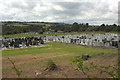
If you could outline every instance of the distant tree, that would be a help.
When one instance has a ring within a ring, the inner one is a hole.
[[[71,30],[76,32],[77,31],[79,30],[79,26],[77,22],[74,22],[71,28]]]
[[[115,24],[113,24],[113,26],[118,26]]]
[[[101,31],[105,31],[105,27],[106,29],[105,24],[101,24],[103,25],[100,25],[99,30]]]
[[[86,23],[87,28],[89,25],[89,23]]]
[[[103,26],[105,26],[105,24],[100,25]]]

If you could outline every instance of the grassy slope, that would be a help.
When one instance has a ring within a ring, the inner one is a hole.
[[[29,25],[17,24],[10,24],[6,26],[14,26],[25,27]]]
[[[38,36],[45,36],[49,35],[47,36],[52,35],[67,35],[80,34],[85,34],[98,33],[108,33],[106,32],[78,32],[80,33],[76,32],[73,32],[69,33],[65,33],[61,34],[63,33],[59,34],[18,34],[6,35],[1,36],[4,37],[12,38],[17,37],[25,37]],[[112,33],[118,33],[116,32],[109,32]]]
[[[83,54],[97,54],[103,52],[107,54],[107,53],[111,54],[109,53],[118,53],[118,49],[102,48],[98,47],[82,46],[74,44],[59,43],[51,42],[50,43],[46,43],[43,47],[37,47],[29,48],[19,49],[3,50],[2,53],[3,59],[4,57],[5,63],[4,62],[2,66],[3,66],[3,72],[10,73],[8,72],[12,72],[14,73],[11,75],[15,75],[15,74],[14,70],[11,69],[9,64],[7,63],[6,62],[9,60],[5,60],[6,59],[8,58],[6,57],[15,57],[11,59],[13,59],[13,61],[16,57],[16,55],[19,56],[19,55],[26,56],[24,55],[28,56],[32,54],[33,54],[37,56],[40,56],[39,54],[42,54],[41,56],[42,57],[44,57],[44,59],[40,59],[31,61],[30,62],[24,61],[24,63],[17,64],[17,59],[14,61],[16,61],[16,65],[17,67],[22,69],[25,72],[28,72],[23,75],[28,75],[32,73],[27,73],[30,71],[32,72],[36,69],[38,69],[42,67],[45,67],[47,63],[49,60],[53,60],[55,63],[60,64],[62,63],[64,66],[63,62],[66,62],[71,63],[71,62],[73,58],[73,57],[82,55]],[[57,54],[61,54],[62,55],[63,53],[63,56],[57,56]],[[21,60],[23,59],[18,59],[18,62],[22,62]],[[51,57],[49,58],[46,57],[49,55],[51,55]],[[52,57],[53,55],[54,53],[56,57]],[[33,55],[31,56],[35,57]],[[46,55],[44,56],[42,56],[42,55]],[[30,59],[32,59],[31,57]],[[65,55],[66,54],[68,55]]]
[[[118,50],[116,49],[100,48],[98,47],[82,46],[74,44],[70,44],[62,43],[63,44],[59,43],[51,42],[50,43],[46,43],[43,47],[39,47],[27,48],[15,49],[7,50],[3,50],[2,52],[2,56],[9,56],[18,55],[33,54],[42,54],[53,53],[57,53],[70,54],[71,56],[84,54],[88,53],[86,54],[95,54],[103,52],[106,53],[117,53]]]

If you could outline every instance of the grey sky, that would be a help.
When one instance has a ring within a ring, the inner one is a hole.
[[[118,1],[120,0],[66,0],[62,0],[62,3],[61,0],[51,0],[53,1],[45,0],[47,1],[43,0],[0,0],[0,21],[35,21],[55,22],[60,22],[71,23],[75,22],[82,23],[99,24],[105,23],[106,24],[112,24],[116,23],[117,25],[118,19]]]

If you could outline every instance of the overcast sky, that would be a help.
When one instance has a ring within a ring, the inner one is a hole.
[[[65,0],[67,1],[63,0],[0,0],[0,21],[37,21],[54,22],[60,22],[71,23],[75,22],[82,23],[97,24],[101,24],[103,23],[108,24],[112,24],[116,23],[117,25],[118,19],[118,1],[120,0]]]

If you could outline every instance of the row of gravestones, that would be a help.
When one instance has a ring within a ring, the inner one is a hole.
[[[33,45],[37,45],[44,44],[44,42],[42,38],[40,37],[19,37],[17,38],[2,38],[0,41],[1,41],[1,45],[0,46],[3,48],[22,48],[23,46],[23,48],[32,46]]]
[[[113,47],[114,47],[118,48],[120,41],[119,39],[120,35],[111,33],[108,33],[104,34],[86,34],[72,35],[64,35],[52,36],[48,36],[44,37],[44,41],[48,42],[51,41],[57,42],[68,43],[78,44],[82,45],[93,46],[108,47],[108,48]]]
[[[37,45],[44,44],[44,41],[47,42],[51,41],[55,42],[70,43],[82,45],[93,46],[94,46],[109,47],[107,48],[111,47],[115,47],[118,48],[120,40],[119,39],[120,35],[116,34],[108,33],[104,34],[87,34],[71,35],[66,35],[50,36],[45,36],[39,37],[41,36],[35,37],[26,37],[10,38],[5,39],[7,38],[5,38],[0,40],[1,41],[3,42],[0,42],[0,47],[5,48],[3,47],[8,48],[12,47],[15,48],[28,47],[33,45]]]

